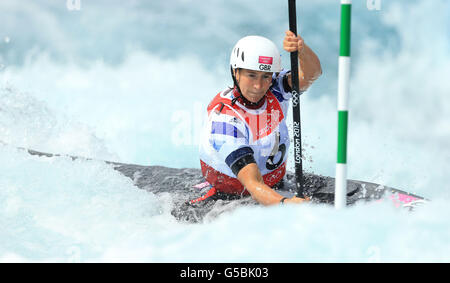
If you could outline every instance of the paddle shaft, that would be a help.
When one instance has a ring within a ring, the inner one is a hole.
[[[303,197],[304,195],[303,173],[302,164],[302,156],[301,133],[300,106],[300,101],[298,67],[298,52],[296,51],[290,53],[291,65],[292,92],[293,114],[294,153],[295,171],[297,194],[298,197]],[[289,28],[296,36],[297,34],[296,7],[296,0],[288,0],[289,14]]]

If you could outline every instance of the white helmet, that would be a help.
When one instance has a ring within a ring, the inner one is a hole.
[[[233,69],[242,68],[252,70],[268,72],[279,72],[282,70],[280,54],[275,44],[270,40],[261,36],[246,36],[238,41],[232,51],[230,58],[230,64]]]

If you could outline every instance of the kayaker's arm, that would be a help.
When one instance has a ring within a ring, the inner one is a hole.
[[[265,184],[259,169],[256,163],[250,163],[241,169],[238,174],[237,178],[250,193],[253,199],[260,203],[264,205],[270,205],[279,204],[283,197],[274,190]],[[300,203],[305,201],[305,199],[294,197],[284,201],[284,203]]]

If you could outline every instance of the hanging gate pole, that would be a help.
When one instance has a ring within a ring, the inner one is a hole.
[[[340,42],[339,68],[338,81],[338,132],[337,155],[335,186],[335,207],[338,209],[346,206],[347,178],[347,140],[348,118],[348,102],[349,90],[350,68],[350,44],[351,22],[351,0],[341,0],[341,19]]]

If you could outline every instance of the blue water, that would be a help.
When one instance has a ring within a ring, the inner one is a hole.
[[[352,67],[349,126],[348,178],[380,183],[415,193],[433,200],[411,214],[386,203],[360,205],[340,211],[321,206],[264,207],[242,208],[203,224],[180,224],[169,214],[174,202],[169,195],[157,196],[137,189],[132,182],[101,162],[30,156],[16,147],[139,164],[198,168],[198,135],[206,106],[216,93],[231,83],[228,66],[229,52],[236,41],[245,35],[258,34],[271,38],[281,49],[284,32],[287,28],[287,4],[282,1],[207,1],[182,0],[162,1],[79,1],[80,6],[61,1],[1,0],[0,6],[0,142],[0,249],[0,262],[100,262],[123,261],[164,262],[311,262],[450,262],[449,180],[450,161],[450,83],[447,78],[450,71],[450,3],[446,1],[381,1],[380,10],[369,10],[364,0],[353,4],[352,33]],[[320,57],[324,73],[301,99],[302,135],[305,171],[334,176],[336,153],[336,101],[340,11],[337,1],[302,1],[298,9],[299,32]],[[283,52],[283,65],[288,68],[288,54]]]

